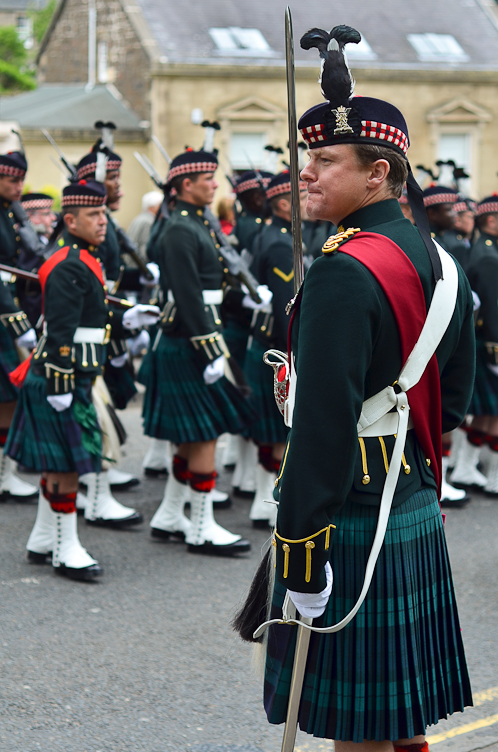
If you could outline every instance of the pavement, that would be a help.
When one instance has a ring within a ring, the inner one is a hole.
[[[248,520],[249,502],[235,497],[233,509],[216,512],[219,523],[251,540],[252,552],[235,560],[189,555],[182,544],[151,540],[148,524],[162,496],[165,481],[143,478],[139,487],[117,495],[118,500],[143,512],[145,524],[130,531],[113,531],[90,527],[79,520],[80,539],[104,567],[104,576],[96,583],[77,583],[55,575],[50,567],[27,564],[24,547],[36,515],[36,504],[7,502],[1,505],[0,546],[0,752],[263,752],[274,752],[281,747],[282,728],[268,725],[262,707],[262,682],[254,663],[251,647],[241,642],[230,628],[230,620],[245,593],[258,563],[268,533],[252,529]],[[498,751],[498,631],[497,627],[498,501],[477,495],[465,509],[448,511],[446,527],[464,638],[476,705],[428,730],[430,745],[438,752]],[[148,445],[140,425],[140,404],[136,402],[121,415],[129,434],[122,468],[141,477],[141,462]],[[332,752],[333,743],[298,733],[297,752]],[[230,474],[222,473],[219,488],[229,490]]]

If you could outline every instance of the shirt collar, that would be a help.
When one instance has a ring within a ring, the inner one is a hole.
[[[352,227],[357,227],[364,231],[386,223],[398,220],[403,220],[404,216],[402,212],[397,199],[393,198],[371,204],[360,209],[354,212],[342,220],[339,225],[345,229]]]

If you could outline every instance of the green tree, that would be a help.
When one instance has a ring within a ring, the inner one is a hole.
[[[57,0],[50,0],[42,10],[29,10],[29,16],[33,22],[33,33],[37,44],[40,44],[47,29],[50,23],[57,4]]]
[[[19,40],[16,28],[15,26],[5,26],[0,28],[0,60],[18,68],[24,65],[27,59],[27,52],[23,43]]]

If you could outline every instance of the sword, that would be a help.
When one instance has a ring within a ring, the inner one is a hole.
[[[295,95],[295,76],[293,35],[291,11],[288,5],[285,14],[286,60],[289,140],[291,199],[291,216],[293,251],[294,285],[295,294],[299,291],[304,277],[301,220],[299,186],[299,169],[297,123]]]

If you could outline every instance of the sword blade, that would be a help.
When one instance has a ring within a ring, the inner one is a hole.
[[[296,107],[295,94],[295,75],[293,35],[291,11],[288,5],[285,14],[286,60],[289,140],[291,196],[291,218],[293,247],[294,289],[297,294],[304,277],[300,203],[298,146]]]
[[[294,662],[289,695],[289,699],[287,715],[282,744],[281,752],[293,752],[296,738],[300,703],[311,634],[311,630],[299,625],[296,643]],[[302,616],[302,621],[306,623],[312,624],[312,619],[307,619]]]

